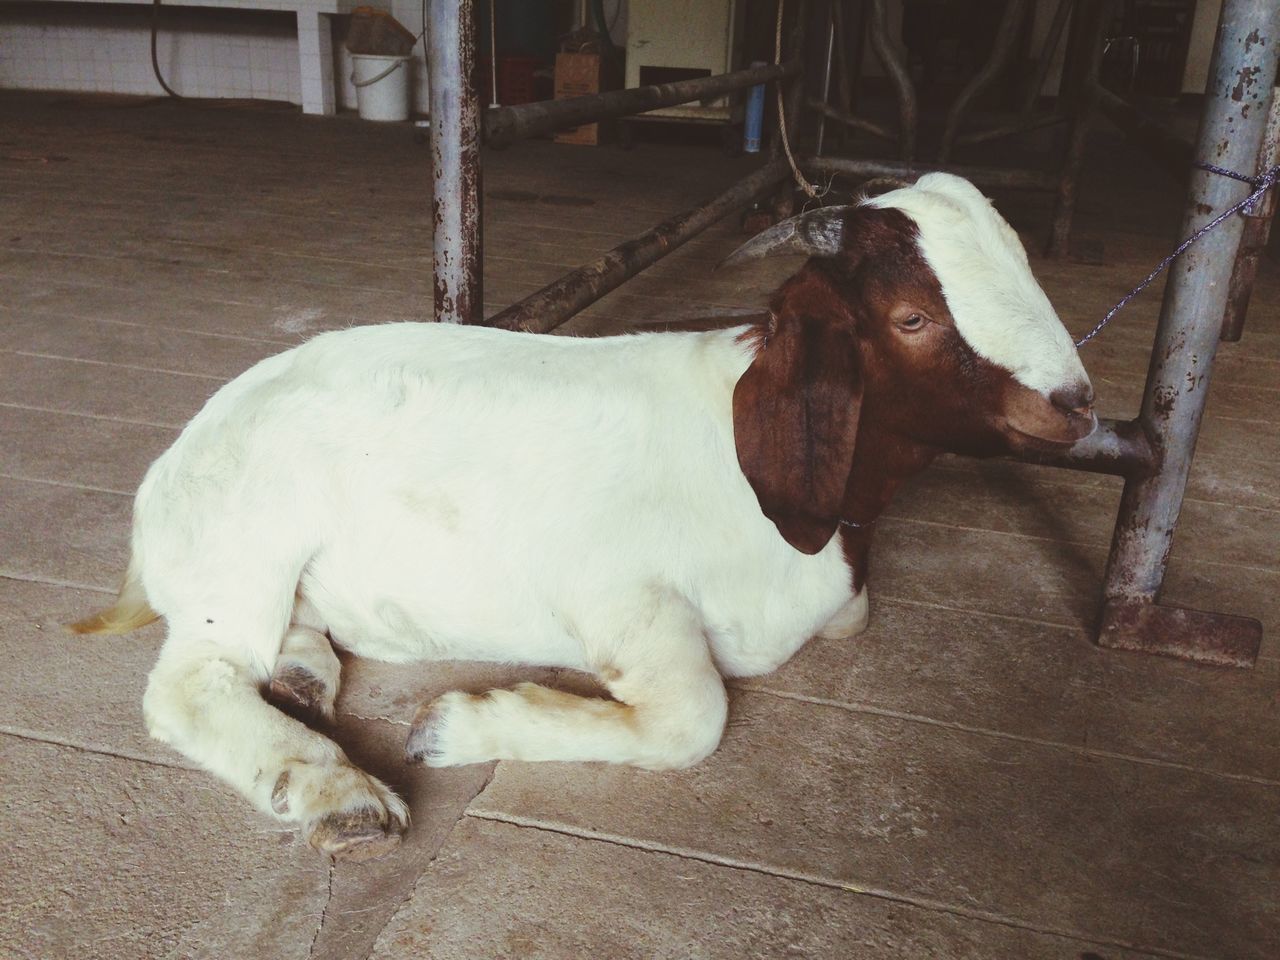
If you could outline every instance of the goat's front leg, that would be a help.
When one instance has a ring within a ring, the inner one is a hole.
[[[447,693],[419,709],[405,748],[409,759],[440,767],[499,759],[615,762],[662,770],[689,766],[708,756],[718,745],[726,722],[727,702],[723,682],[713,663],[698,618],[684,599],[657,593],[611,621],[594,626],[617,633],[587,654],[614,700],[576,696],[529,683],[476,696],[456,691]]]
[[[264,701],[260,691],[260,681],[240,650],[207,643],[187,643],[171,635],[150,677],[144,700],[145,719],[152,735],[228,782],[262,810],[301,827],[311,846],[336,857],[359,860],[380,856],[397,845],[409,819],[406,806],[387,786],[352,765],[337,745]]]

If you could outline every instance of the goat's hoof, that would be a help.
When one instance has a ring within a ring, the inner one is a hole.
[[[438,698],[419,708],[414,718],[406,743],[405,752],[407,761],[424,763],[431,766],[440,766],[443,759],[441,736],[446,710],[446,703],[443,698]]]
[[[367,807],[354,810],[331,813],[320,819],[311,830],[307,841],[313,848],[336,859],[358,862],[373,860],[388,855],[399,846],[407,825],[394,816],[386,817],[377,809]]]
[[[323,679],[301,665],[294,663],[285,663],[278,665],[270,680],[266,697],[274,706],[299,719],[306,720],[332,719],[334,698],[329,686]]]
[[[490,691],[485,694],[473,695],[460,691],[451,691],[420,707],[415,716],[406,743],[406,759],[410,762],[421,762],[434,767],[454,766],[489,761],[496,756],[484,732],[491,720],[488,712],[499,698],[513,696],[509,691]]]

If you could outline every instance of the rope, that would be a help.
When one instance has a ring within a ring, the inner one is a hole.
[[[1080,347],[1092,340],[1113,318],[1128,303],[1159,276],[1172,262],[1206,234],[1233,215],[1250,207],[1270,189],[1280,183],[1280,165],[1274,166],[1254,178],[1208,163],[1196,163],[1197,168],[1255,186],[1255,190],[1245,198],[1217,216],[1180,243],[1174,251],[1162,260],[1148,276],[1115,304],[1095,327],[1075,344]]]
[[[804,177],[797,165],[790,145],[785,116],[784,101],[781,83],[775,82],[779,128],[784,152],[797,185],[806,195],[815,200],[827,192],[820,193],[816,187]],[[778,0],[775,39],[775,65],[780,65],[782,56],[782,34],[785,0]]]

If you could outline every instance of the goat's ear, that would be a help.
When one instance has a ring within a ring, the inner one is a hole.
[[[761,509],[790,544],[807,555],[818,553],[829,541],[837,529],[843,495],[851,471],[861,398],[861,365],[856,336],[851,326],[818,317],[799,315],[778,320],[751,365],[737,383],[733,396],[734,435],[739,464],[756,494]]]
[[[844,246],[845,224],[847,216],[856,207],[850,206],[834,206],[815,209],[782,221],[758,234],[738,248],[718,264],[718,268],[737,265],[747,261],[780,254],[832,257],[838,254]]]

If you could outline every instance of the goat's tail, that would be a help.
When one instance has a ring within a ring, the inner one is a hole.
[[[150,606],[142,585],[136,555],[130,560],[125,577],[116,602],[110,607],[79,621],[66,625],[69,631],[76,634],[126,634],[157,620],[159,616]]]

